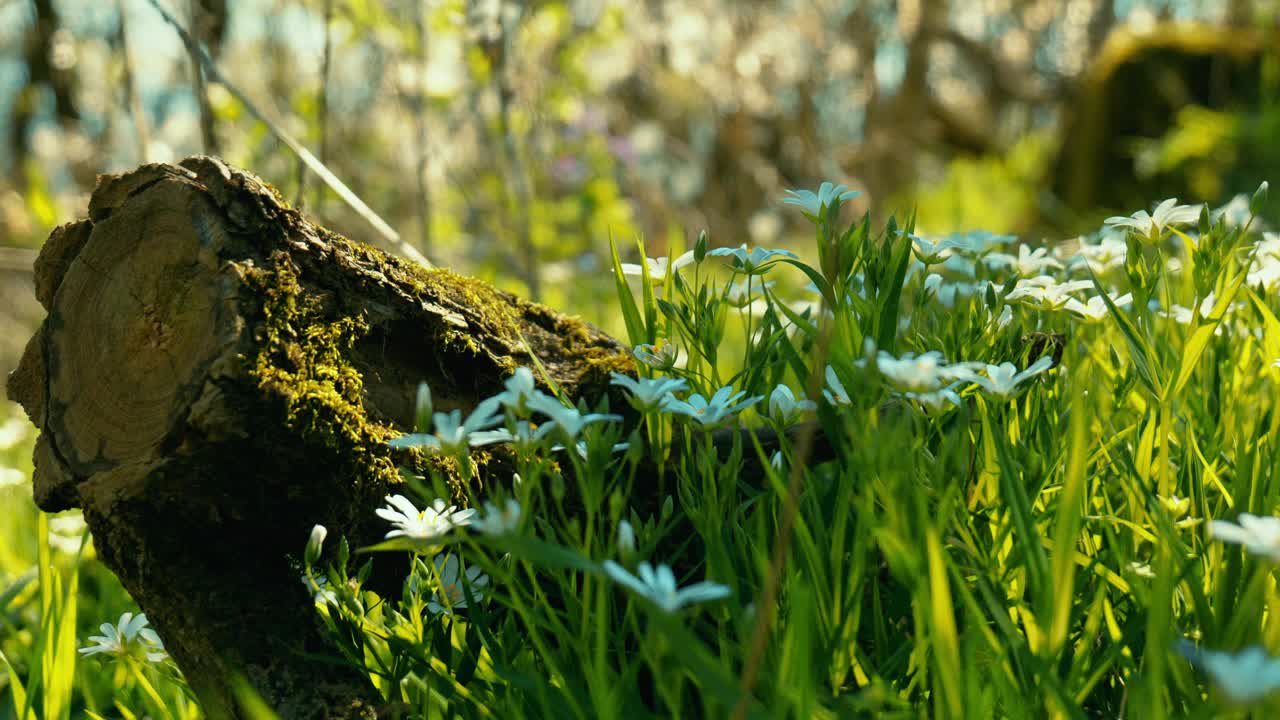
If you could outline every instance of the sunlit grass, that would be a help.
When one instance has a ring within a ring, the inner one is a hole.
[[[464,420],[432,411],[424,390],[415,434],[398,441],[465,458],[469,444],[507,442],[516,449],[518,476],[490,479],[486,495],[444,502],[443,478],[417,477],[380,513],[393,537],[375,549],[403,556],[405,579],[398,596],[380,597],[366,588],[371,564],[333,528],[313,533],[305,575],[337,653],[364,669],[389,703],[404,703],[416,717],[946,717],[1272,717],[1280,708],[1280,631],[1273,619],[1280,540],[1269,519],[1280,509],[1280,322],[1276,317],[1277,242],[1248,218],[1239,223],[1169,203],[1152,215],[1114,220],[1101,236],[1038,255],[1005,237],[973,232],[940,244],[915,237],[912,219],[843,223],[839,187],[790,197],[813,223],[815,247],[799,257],[750,248],[715,251],[699,240],[689,261],[624,266],[613,252],[617,314],[629,343],[644,346],[640,381],[618,380],[634,399],[635,422],[621,423],[618,408],[563,407],[533,367],[515,373],[502,394]],[[78,662],[68,686],[69,648],[132,607],[91,558],[53,549],[22,488],[9,488],[18,509],[3,515],[5,603],[0,645],[30,696],[64,717],[72,706],[106,716],[192,717],[196,713],[171,665],[130,655]],[[0,697],[0,718],[19,717],[25,702],[13,683]],[[29,572],[38,556],[51,558],[52,571]]]

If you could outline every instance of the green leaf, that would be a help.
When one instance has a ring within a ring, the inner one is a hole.
[[[584,556],[570,549],[532,537],[520,536],[517,541],[502,546],[513,556],[548,568],[565,569],[587,572],[598,574],[602,572],[601,566]]]
[[[1090,274],[1096,290],[1108,308],[1109,316],[1114,319],[1124,338],[1132,361],[1140,379],[1158,402],[1163,396],[1163,388],[1159,380],[1154,350],[1125,313],[1121,312],[1110,297],[1102,287],[1097,278],[1090,269]]]
[[[912,253],[912,243],[909,235],[905,233],[898,235],[890,235],[896,245],[893,249],[890,267],[890,282],[877,299],[881,301],[878,322],[877,347],[891,353],[895,351],[901,295],[906,273]]]
[[[931,642],[938,671],[939,701],[938,707],[946,708],[946,716],[959,718],[964,717],[960,681],[964,673],[960,655],[959,635],[955,622],[955,611],[947,574],[946,564],[937,528],[931,525],[926,531],[925,543],[928,562],[931,638]]]
[[[645,343],[647,333],[640,313],[622,270],[622,264],[615,240],[610,233],[609,239],[616,291],[626,327],[631,347]],[[643,257],[640,261],[645,265]]]
[[[15,717],[24,720],[28,717],[30,706],[25,688],[16,670],[10,663],[4,653],[0,649],[0,661],[5,667],[8,677],[10,690],[14,706]]]
[[[815,285],[827,303],[828,307],[835,307],[837,303],[832,288],[823,275],[813,268],[798,260],[790,258],[781,258],[779,262],[782,262],[793,266],[801,270]]]
[[[1178,395],[1192,375],[1199,360],[1226,312],[1235,299],[1247,276],[1247,270],[1241,270],[1228,289],[1217,299],[1208,319],[1201,323],[1198,317],[1192,319],[1196,326],[1181,353],[1181,364],[1172,391],[1174,395]]]
[[[232,691],[239,706],[245,720],[280,720],[278,716],[255,689],[251,686],[243,676],[236,674],[231,679]]]

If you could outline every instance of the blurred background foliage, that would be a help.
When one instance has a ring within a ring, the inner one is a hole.
[[[198,153],[218,154],[265,177],[293,203],[340,232],[373,242],[380,238],[224,87],[204,80],[178,36],[152,5],[160,4],[193,30],[229,82],[306,145],[398,232],[432,259],[611,327],[606,239],[644,237],[652,254],[683,250],[701,228],[718,244],[789,245],[800,226],[777,203],[784,190],[831,180],[865,191],[856,208],[884,214],[916,208],[925,234],[981,228],[1058,240],[1097,226],[1099,218],[1169,196],[1219,204],[1269,178],[1280,163],[1280,3],[1276,0],[528,0],[0,0],[0,234],[6,328],[0,363],[9,369],[40,312],[31,299],[27,273],[33,253],[54,225],[83,215],[97,174]]]

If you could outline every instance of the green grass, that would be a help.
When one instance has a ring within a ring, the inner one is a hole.
[[[1242,700],[1205,673],[1215,651],[1280,650],[1280,631],[1268,613],[1279,602],[1274,545],[1247,549],[1214,538],[1209,522],[1276,514],[1280,498],[1280,324],[1275,290],[1258,271],[1280,261],[1257,228],[1194,221],[1151,237],[1127,236],[1128,261],[1090,271],[1065,250],[1044,271],[1056,281],[1089,281],[1067,295],[1080,301],[1106,290],[1101,313],[1074,312],[987,256],[1017,248],[961,250],[977,262],[974,278],[941,268],[941,285],[913,262],[912,223],[839,222],[828,192],[810,201],[817,263],[773,256],[749,279],[761,302],[739,309],[727,302],[726,284],[747,279],[731,258],[709,255],[673,274],[615,283],[631,344],[673,343],[683,361],[646,375],[684,379],[681,400],[731,385],[749,403],[727,420],[755,430],[780,429],[769,400],[779,383],[817,403],[800,416],[813,422],[781,446],[776,468],[763,436],[746,435],[718,451],[695,417],[670,411],[646,411],[638,427],[598,420],[572,439],[547,421],[557,409],[497,417],[510,430],[523,417],[548,431],[518,452],[519,478],[468,505],[517,499],[522,513],[507,533],[455,529],[429,541],[398,541],[407,577],[400,597],[380,598],[363,588],[368,565],[333,529],[318,567],[317,620],[331,628],[335,652],[363,666],[388,701],[407,704],[414,717],[510,718],[792,717],[1274,717],[1280,706],[1275,693]],[[90,711],[104,717],[195,717],[172,665],[130,658],[78,660],[69,650],[131,605],[94,558],[51,551],[23,489],[8,487],[0,530],[0,580],[17,591],[4,596],[0,646],[14,669],[0,696],[0,718],[22,717],[23,692],[40,718]],[[617,567],[636,574],[641,561],[672,566],[680,587],[704,581],[727,589],[670,611],[633,589]],[[1009,361],[1019,372],[1060,351],[1060,361],[1009,388],[993,366]],[[435,498],[438,477],[416,481],[418,508]],[[432,559],[447,555],[468,572],[457,582]],[[623,519],[636,531],[634,547],[617,541]],[[38,553],[52,553],[52,568],[31,574]],[[1175,305],[1190,309],[1190,323],[1165,312]],[[550,449],[583,439],[582,454]],[[743,465],[764,469],[760,481],[749,480]],[[566,511],[565,497],[580,499],[584,511]]]

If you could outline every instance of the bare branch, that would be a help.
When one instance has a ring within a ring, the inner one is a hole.
[[[142,164],[149,162],[149,151],[150,143],[148,123],[137,92],[134,76],[133,66],[128,39],[126,12],[123,0],[117,0],[118,25],[117,31],[123,64],[125,100],[134,124],[139,159]]]
[[[158,0],[149,0],[150,4],[177,33],[187,48],[199,58],[208,80],[221,84],[259,121],[263,123],[274,136],[293,151],[304,163],[350,207],[370,224],[385,240],[392,250],[427,267],[433,266],[419,250],[403,240],[397,232],[350,189],[324,164],[278,123],[265,114],[235,85],[229,82],[206,51],[179,21],[161,6]]]

